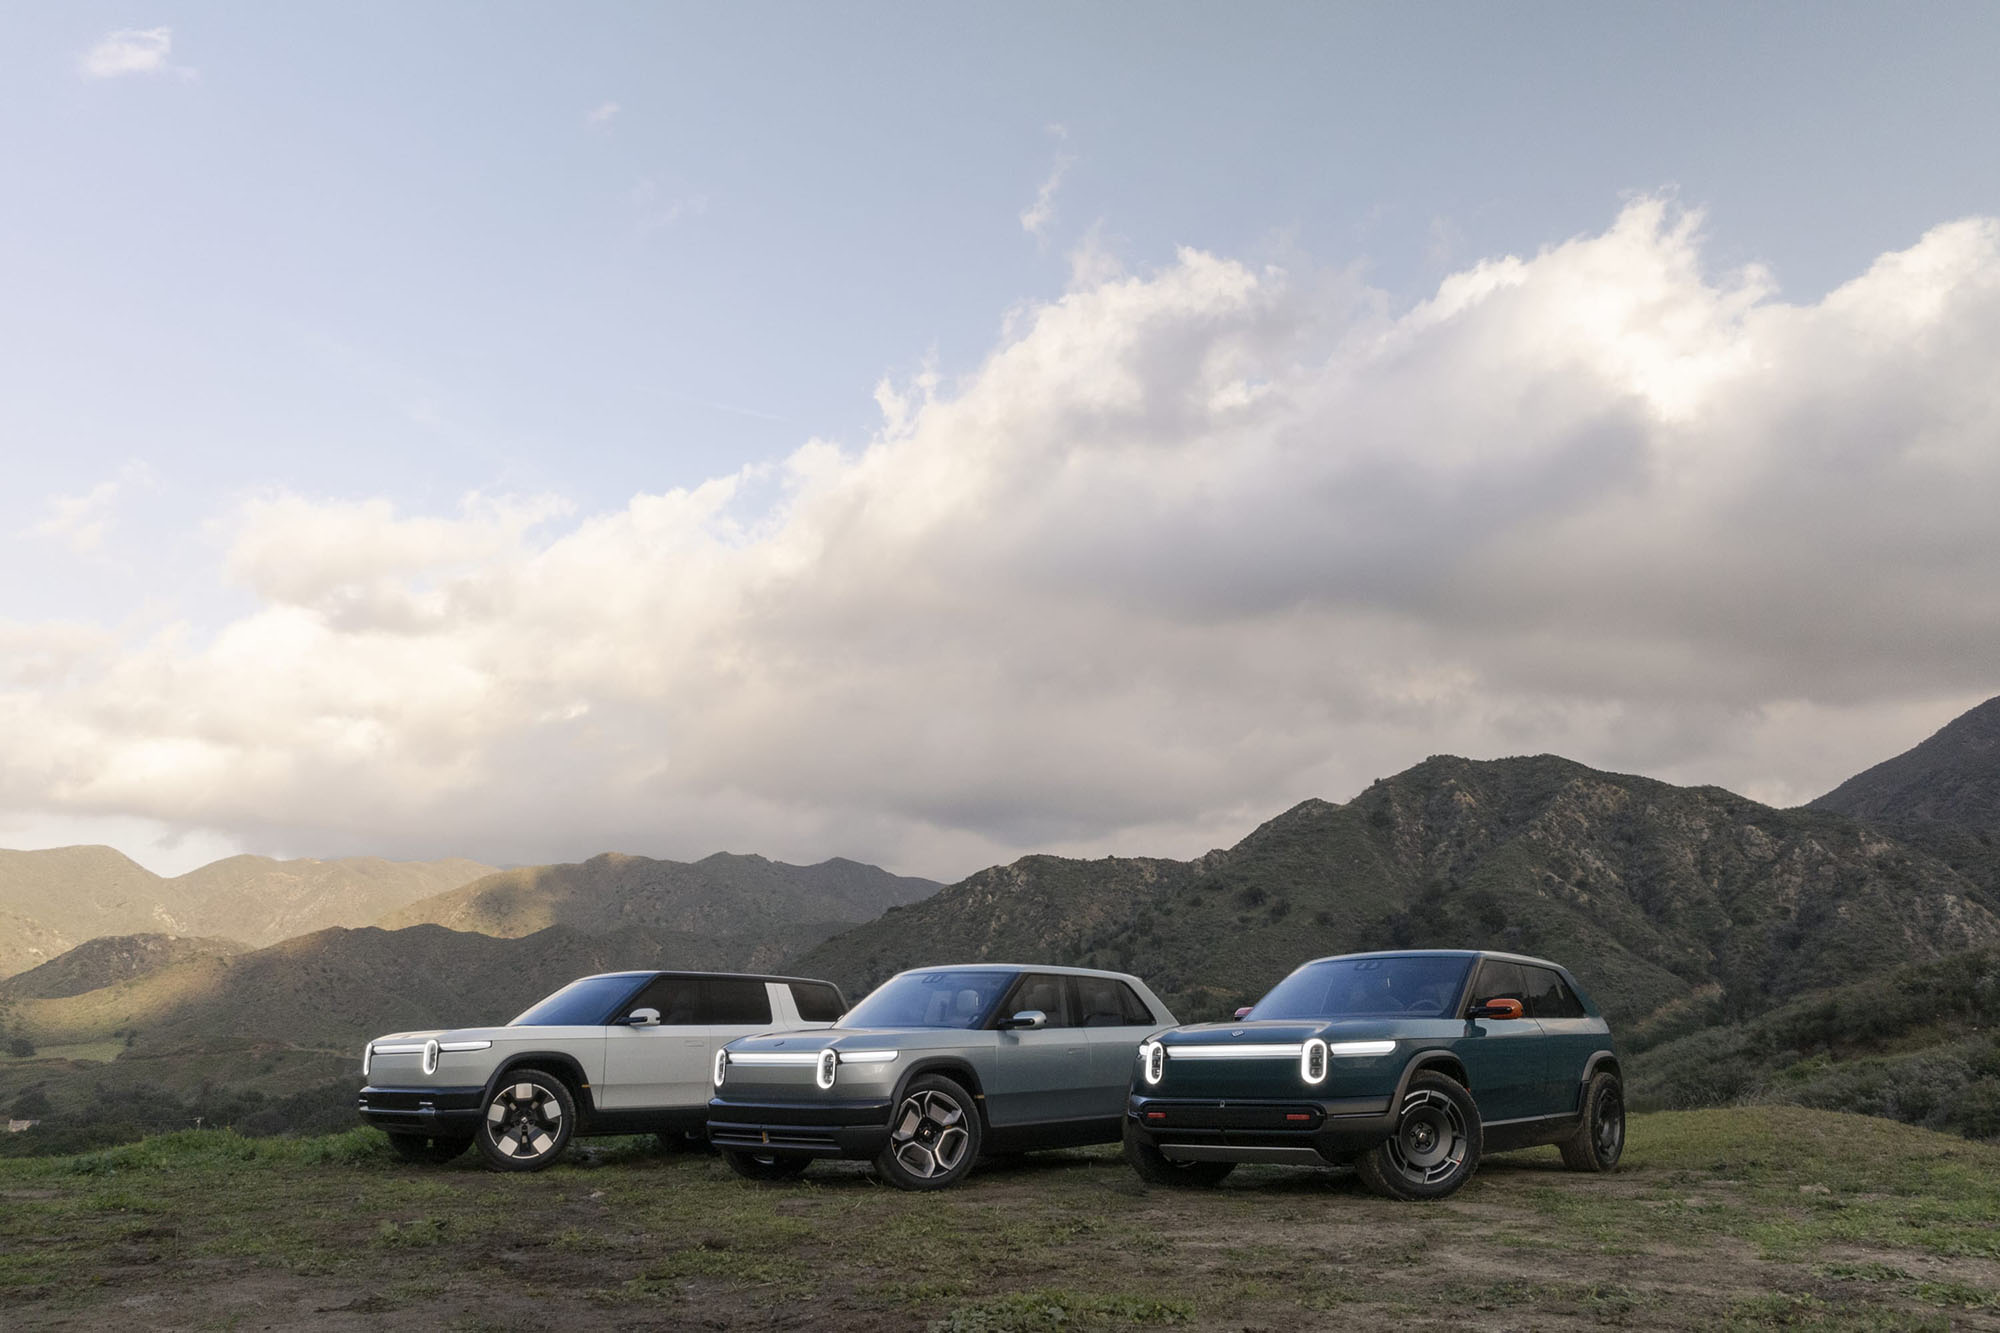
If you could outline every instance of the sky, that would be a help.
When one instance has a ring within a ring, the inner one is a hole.
[[[1310,796],[1339,801],[1431,754],[1541,754],[1799,804],[2000,690],[2000,83],[2000,8],[1835,5],[234,5],[0,6],[0,846],[107,842],[166,874],[236,851],[544,862],[594,854],[844,856],[948,880],[1024,853],[1198,855]]]

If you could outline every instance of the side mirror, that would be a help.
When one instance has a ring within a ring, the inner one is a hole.
[[[651,1008],[640,1008],[631,1012],[624,1020],[625,1024],[634,1027],[645,1027],[656,1026],[660,1024],[661,1018],[659,1010]]]
[[[1247,1018],[1251,1013],[1254,1006],[1247,1006],[1236,1009],[1233,1017],[1239,1020]]]
[[[1486,1019],[1509,1020],[1522,1018],[1524,1013],[1523,1004],[1518,1000],[1507,998],[1492,998],[1479,1003],[1472,1007],[1466,1016],[1471,1019]]]
[[[1002,1020],[998,1025],[999,1030],[1038,1029],[1045,1027],[1048,1022],[1046,1012],[1039,1010],[1026,1010],[1015,1013],[1012,1017]]]

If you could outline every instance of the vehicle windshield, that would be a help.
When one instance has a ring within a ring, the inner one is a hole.
[[[612,1011],[647,978],[640,975],[609,975],[581,979],[564,986],[512,1020],[509,1026],[557,1026],[602,1025]]]
[[[844,1028],[975,1028],[1015,978],[1015,973],[1004,971],[947,970],[906,973],[890,979],[858,1003],[839,1023]]]
[[[1464,957],[1421,956],[1337,959],[1306,965],[1278,984],[1251,1009],[1250,1019],[1318,1019],[1372,1016],[1441,1016],[1449,1013],[1472,960]]]

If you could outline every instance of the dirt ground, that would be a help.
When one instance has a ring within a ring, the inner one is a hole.
[[[2000,1151],[1893,1126],[1882,1148],[1878,1122],[1804,1112],[1721,1112],[1636,1119],[1625,1168],[1607,1177],[1569,1174],[1550,1150],[1491,1158],[1471,1185],[1443,1204],[1396,1204],[1366,1194],[1351,1173],[1241,1168],[1217,1190],[1149,1189],[1108,1149],[1037,1155],[984,1167],[956,1191],[912,1196],[878,1185],[858,1166],[821,1163],[799,1183],[766,1186],[735,1180],[715,1157],[615,1146],[538,1176],[495,1176],[468,1157],[445,1168],[410,1168],[352,1135],[322,1163],[278,1155],[205,1162],[106,1154],[80,1165],[0,1163],[0,1326],[9,1329],[424,1329],[613,1328],[1012,1330],[1157,1327],[1223,1330],[1382,1327],[1474,1329],[1662,1328],[2000,1329]]]

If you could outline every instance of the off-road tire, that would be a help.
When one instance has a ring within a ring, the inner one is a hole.
[[[778,1153],[761,1153],[735,1148],[721,1148],[720,1154],[728,1166],[738,1175],[750,1180],[770,1182],[794,1179],[800,1175],[812,1164],[813,1158],[805,1155]]]
[[[1229,1161],[1186,1161],[1169,1158],[1143,1133],[1127,1121],[1123,1135],[1124,1159],[1147,1184],[1188,1188],[1214,1187],[1232,1172],[1237,1164]]]
[[[1440,1199],[1455,1193],[1477,1170],[1483,1146],[1483,1130],[1477,1106],[1466,1087],[1445,1075],[1427,1070],[1413,1075],[1397,1109],[1393,1135],[1354,1160],[1356,1171],[1365,1186],[1381,1196],[1408,1201]]]
[[[983,1130],[976,1101],[964,1087],[949,1077],[927,1074],[911,1079],[896,1099],[890,1122],[890,1140],[875,1160],[876,1173],[887,1183],[904,1190],[925,1191],[949,1188],[969,1174],[980,1155]]]
[[[1575,1135],[1559,1145],[1564,1164],[1568,1169],[1578,1171],[1607,1172],[1615,1169],[1622,1155],[1625,1138],[1625,1116],[1621,1079],[1605,1070],[1594,1075],[1585,1088],[1582,1120]]]
[[[468,1136],[440,1136],[394,1132],[387,1134],[392,1147],[403,1160],[416,1163],[439,1165],[455,1160],[473,1146],[473,1139]]]
[[[502,1171],[536,1171],[550,1166],[564,1154],[576,1130],[577,1114],[574,1096],[561,1078],[545,1070],[513,1069],[503,1076],[482,1107],[482,1119],[474,1141],[489,1168]]]

